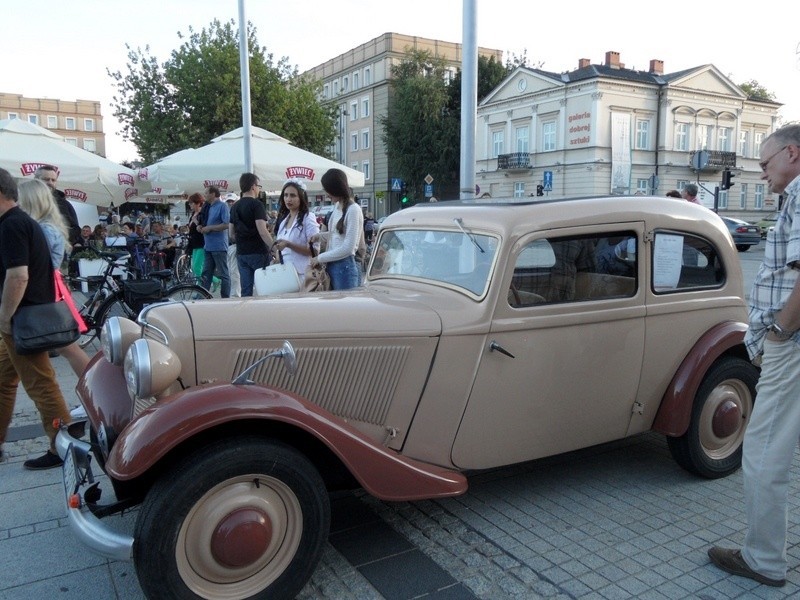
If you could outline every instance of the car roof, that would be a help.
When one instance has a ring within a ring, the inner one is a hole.
[[[458,228],[453,219],[461,219],[460,223],[465,228],[493,232],[505,236],[521,235],[526,232],[566,227],[587,226],[610,223],[647,222],[648,228],[673,229],[710,236],[718,236],[717,241],[721,244],[729,236],[727,227],[712,210],[685,200],[658,196],[594,196],[545,200],[515,199],[489,199],[441,201],[434,203],[421,203],[394,213],[382,224],[382,229],[396,226],[413,227],[421,225],[448,228]]]

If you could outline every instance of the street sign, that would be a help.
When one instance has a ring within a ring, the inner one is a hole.
[[[402,187],[402,179],[398,178],[391,178],[391,191],[395,191],[400,192]]]
[[[424,197],[429,198],[433,196],[433,188],[432,184],[426,184],[424,188]]]
[[[424,182],[429,185],[434,181],[434,178],[429,174],[428,173],[424,179]]]
[[[543,187],[545,191],[552,191],[553,179],[553,171],[543,171]]]

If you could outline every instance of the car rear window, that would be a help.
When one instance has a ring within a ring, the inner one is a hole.
[[[695,289],[719,288],[725,282],[725,270],[717,250],[708,240],[686,233],[661,231],[655,234],[652,258],[652,290],[657,294],[680,292]]]

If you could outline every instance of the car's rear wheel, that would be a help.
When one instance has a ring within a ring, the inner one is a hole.
[[[682,437],[667,437],[668,446],[673,457],[680,466],[693,473],[709,478],[723,477],[737,470],[741,464],[743,439],[746,427],[752,412],[756,394],[756,385],[759,375],[758,370],[749,361],[734,357],[724,357],[715,363],[709,370],[699,388],[693,404],[691,419],[688,430]]]
[[[210,444],[176,465],[153,486],[143,504],[137,521],[134,548],[134,557],[138,578],[147,597],[152,599],[197,598],[215,599],[294,598],[313,573],[328,535],[330,523],[329,499],[321,476],[307,458],[293,448],[277,441],[258,438],[247,438]]]
[[[747,251],[750,247],[750,245],[747,245],[741,244],[736,246],[737,250],[742,252]]]

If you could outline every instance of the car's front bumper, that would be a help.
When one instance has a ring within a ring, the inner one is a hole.
[[[70,527],[81,542],[96,553],[104,557],[116,560],[132,560],[133,537],[116,531],[109,527],[93,513],[84,498],[86,491],[95,484],[90,464],[92,457],[90,444],[71,435],[65,426],[62,426],[57,434],[55,442],[57,452],[64,462],[62,470],[64,481],[65,503]]]

